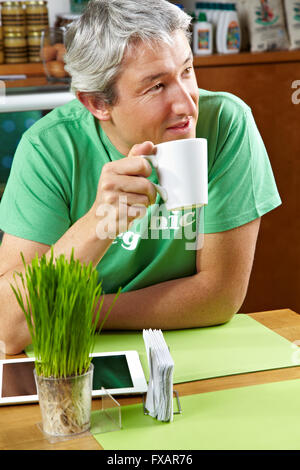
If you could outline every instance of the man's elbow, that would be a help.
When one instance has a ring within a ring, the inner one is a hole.
[[[218,308],[217,313],[215,316],[214,320],[215,321],[211,323],[211,326],[215,326],[224,324],[229,322],[234,316],[237,312],[238,311],[231,306],[227,304],[224,304]]]
[[[229,322],[239,311],[244,301],[246,295],[247,289],[236,291],[234,290],[228,291],[220,298],[219,309],[219,324],[223,324]]]

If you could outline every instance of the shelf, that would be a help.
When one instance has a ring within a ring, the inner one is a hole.
[[[293,51],[288,51],[260,52],[254,53],[248,52],[244,52],[237,54],[215,54],[208,56],[194,56],[194,67],[208,67],[221,66],[240,65],[261,64],[272,63],[295,62],[300,62],[300,50],[295,50]]]
[[[0,64],[0,75],[7,75],[11,74],[14,75],[18,75],[23,74],[29,76],[35,76],[40,75],[38,76],[44,75],[44,72],[42,63],[24,63],[22,64]]]
[[[0,64],[0,76],[11,75],[25,75],[27,79],[5,80],[5,87],[9,90],[2,99],[0,105],[0,113],[34,110],[49,110],[68,102],[74,98],[73,94],[69,92],[69,85],[56,82],[49,83],[44,73],[43,65],[40,63],[27,63],[23,64]]]
[[[24,79],[10,80],[6,80],[5,83],[6,88],[17,88],[34,87],[49,86],[49,83],[45,75],[40,75],[38,76],[31,76],[28,78]]]
[[[194,56],[194,65],[198,67],[205,66],[205,67],[214,66],[243,65],[251,64],[268,63],[293,62],[300,62],[300,50],[295,50],[293,51],[288,51],[260,52],[254,53],[248,52],[244,52],[237,54],[215,54],[208,56]],[[0,64],[0,75],[17,74],[24,74],[29,77],[38,76],[43,76],[44,74],[42,63],[27,63],[23,64]]]
[[[26,63],[22,64],[0,64],[0,80],[1,76],[14,75],[25,75],[27,78],[12,80],[4,80],[6,88],[15,88],[33,86],[41,86],[47,84],[47,79],[45,75],[42,63]]]
[[[258,53],[244,52],[237,54],[215,54],[208,56],[194,56],[194,65],[196,68],[207,67],[249,65],[258,64],[285,63],[300,62],[300,50],[295,50],[293,51],[286,51],[264,52]],[[42,63],[26,63],[22,64],[0,64],[0,75],[26,75],[27,79],[17,80],[6,80],[6,88],[13,88],[29,86],[38,86],[47,85],[47,80],[45,76]]]

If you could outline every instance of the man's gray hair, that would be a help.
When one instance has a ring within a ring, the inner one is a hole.
[[[189,28],[191,17],[177,6],[165,0],[90,0],[85,10],[78,20],[74,21],[67,30],[65,42],[67,51],[65,57],[66,69],[72,77],[72,90],[91,93],[98,96],[99,100],[111,105],[115,104],[117,98],[114,85],[121,71],[122,61],[124,54],[129,48],[141,41],[150,45],[161,42],[172,44],[172,33],[178,30],[183,31],[188,39],[190,37]]]

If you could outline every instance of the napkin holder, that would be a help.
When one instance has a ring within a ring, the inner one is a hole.
[[[179,395],[178,391],[174,390],[173,391],[173,395],[175,396],[177,404],[177,411],[173,411],[173,415],[179,414],[183,413],[182,412],[181,404],[179,399]],[[147,409],[146,408],[146,393],[142,395],[143,403],[143,411],[144,415],[149,415],[149,413]]]
[[[143,330],[143,336],[146,349],[149,368],[149,377],[147,393],[143,397],[143,409],[144,415],[148,415],[161,421],[168,422],[173,421],[174,414],[182,414],[182,409],[180,403],[178,392],[173,390],[173,380],[174,362],[161,330]],[[177,411],[174,411],[174,394],[177,401]]]

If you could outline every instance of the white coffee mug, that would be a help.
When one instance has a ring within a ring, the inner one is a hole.
[[[156,154],[150,155],[142,155],[142,157],[148,160],[156,170],[160,185],[153,183],[165,203],[167,210],[175,210],[188,209],[202,206],[208,203],[208,181],[207,158],[207,140],[203,138],[193,138],[164,142],[156,146]]]

